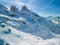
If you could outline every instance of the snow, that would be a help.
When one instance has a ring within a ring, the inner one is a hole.
[[[7,20],[6,24],[7,22],[9,25],[13,25],[11,26],[22,31],[33,34],[33,35],[41,37],[45,39],[49,39],[54,37],[54,34],[49,30],[50,29],[45,26],[38,23],[40,22],[38,22],[34,24],[31,23],[26,19],[22,17],[18,18],[14,18],[13,16],[13,18],[6,15],[6,16],[1,14],[0,17],[6,18],[10,20]],[[25,22],[25,24],[23,24],[21,23]],[[23,22],[21,22],[22,20]],[[22,28],[23,28],[23,29],[22,30]],[[42,33],[43,33],[43,34],[42,35]]]
[[[7,28],[9,26],[3,23],[1,24],[0,25],[0,33],[3,33],[4,29],[5,30],[6,32],[9,28]],[[3,24],[4,27],[2,27]],[[7,29],[6,31],[5,29]],[[5,27],[5,25],[6,25],[6,26]]]
[[[22,17],[21,17],[17,19],[21,21],[26,21],[26,19]]]
[[[55,24],[59,24],[59,22],[54,20],[50,20]]]
[[[3,39],[5,41],[5,43],[9,43],[10,45],[17,45],[18,44],[18,45],[60,45],[60,39],[59,38],[46,39],[45,41],[43,38],[35,36],[29,33],[23,32],[22,31],[19,31],[11,27],[11,26],[8,25],[8,27],[6,27],[6,28],[2,29],[3,30],[5,29],[5,31],[8,30],[8,28],[11,29],[11,33],[8,34],[5,34],[5,33],[0,33],[0,37],[1,37],[1,39]],[[6,24],[5,25],[6,26]],[[1,30],[1,29],[0,29]],[[0,32],[1,32],[1,31]]]

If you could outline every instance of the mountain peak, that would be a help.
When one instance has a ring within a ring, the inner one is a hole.
[[[11,6],[10,9],[11,12],[15,14],[19,13],[18,12],[18,8],[15,6]]]
[[[22,14],[26,15],[30,15],[30,10],[24,5],[20,11],[19,14],[22,15]]]
[[[22,8],[22,10],[28,10],[26,6],[24,5]]]
[[[18,11],[18,8],[16,6],[12,6],[11,5],[10,10]]]

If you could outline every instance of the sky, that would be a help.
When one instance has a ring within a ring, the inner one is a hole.
[[[11,5],[14,5],[20,9],[21,9],[21,7],[25,5],[31,10],[41,16],[45,16],[43,17],[50,16],[60,16],[60,0],[0,0],[0,3],[4,5],[9,8]]]

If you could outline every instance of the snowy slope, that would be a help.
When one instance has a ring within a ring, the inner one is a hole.
[[[52,22],[56,24],[60,24],[60,17],[59,16],[55,17],[50,16],[52,17],[47,17],[47,20],[51,20]]]
[[[49,39],[54,37],[54,33],[51,32],[48,28],[43,25],[40,24],[38,28],[37,27],[38,25],[37,24],[35,25],[32,24],[25,19],[21,17],[19,18],[14,18],[0,14],[0,16],[3,20],[0,20],[5,23],[6,23],[15,28],[21,31],[33,34],[33,35],[41,37],[45,39]],[[4,22],[4,19],[5,19],[6,22]],[[31,26],[32,26],[32,27],[31,28]]]
[[[8,27],[7,27],[7,24],[4,24],[7,28],[9,28],[11,30],[11,32],[7,34],[6,33],[4,33],[4,31],[8,32],[8,29],[5,28],[5,29],[2,28],[3,29],[3,31],[1,31],[1,29],[0,29],[0,37],[1,37],[1,39],[3,39],[5,43],[4,44],[5,44],[7,43],[11,45],[17,45],[18,44],[18,45],[60,45],[60,39],[57,38],[53,38],[53,39],[47,39],[47,40],[42,39],[41,37],[34,36],[28,33],[23,32],[19,31],[11,27],[11,26],[8,25]],[[3,24],[2,24],[3,25]],[[2,32],[2,33],[1,32]]]
[[[59,34],[60,34],[60,17],[59,16],[55,17],[51,17],[53,16],[45,18],[54,24],[51,26],[51,29],[54,33]]]

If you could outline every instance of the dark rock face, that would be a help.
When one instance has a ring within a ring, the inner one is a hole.
[[[11,5],[10,10],[18,11],[18,8],[16,6],[12,6]]]
[[[0,39],[0,45],[4,45],[4,40]]]
[[[3,29],[5,26],[6,25],[4,25],[0,25]]]
[[[26,6],[24,6],[23,5],[22,10],[28,10]]]
[[[11,33],[11,29],[8,29],[8,31],[4,31],[5,34],[7,34]]]
[[[18,12],[18,8],[16,6],[12,6],[11,5],[10,10],[13,14],[17,14]]]
[[[21,10],[24,11],[29,11],[27,12],[31,11],[25,6],[23,6]]]
[[[11,45],[8,43],[4,44],[7,45]]]
[[[21,10],[19,12],[20,15],[30,15],[30,10],[25,6],[23,6]]]

